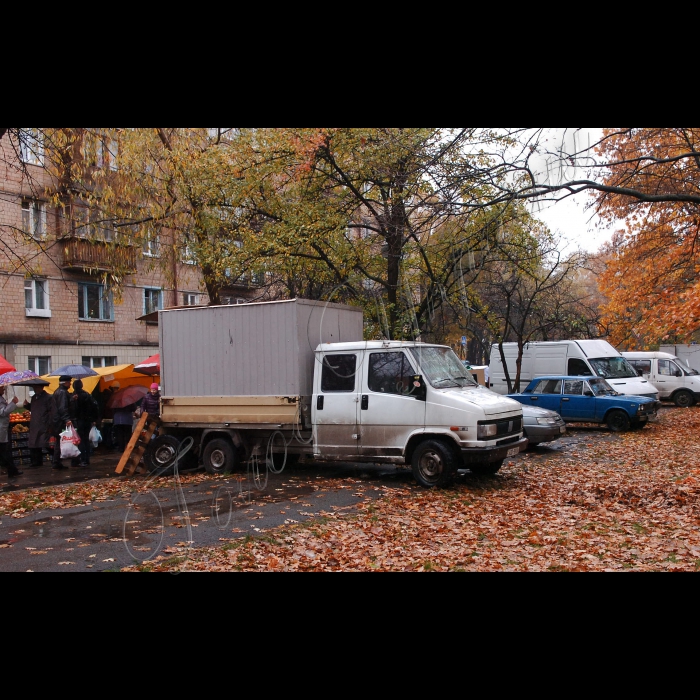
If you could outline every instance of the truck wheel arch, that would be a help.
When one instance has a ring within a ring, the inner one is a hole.
[[[440,441],[445,443],[452,449],[457,452],[459,449],[459,444],[453,435],[428,433],[420,433],[412,436],[407,443],[405,454],[405,461],[407,465],[411,465],[414,453],[417,448],[421,443],[429,441]]]

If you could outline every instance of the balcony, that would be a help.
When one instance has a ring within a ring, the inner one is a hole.
[[[137,249],[131,246],[113,245],[98,241],[94,241],[77,238],[64,238],[60,243],[62,254],[62,259],[60,265],[63,270],[88,273],[97,273],[118,271],[128,275],[137,272]]]

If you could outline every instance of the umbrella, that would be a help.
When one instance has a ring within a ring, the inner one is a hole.
[[[50,386],[50,382],[45,380],[41,378],[35,378],[37,379],[32,378],[18,383],[14,386],[31,387],[43,386],[45,387]]]
[[[74,379],[80,379],[97,376],[98,373],[89,367],[81,365],[66,365],[47,376],[53,377],[68,376]]]
[[[134,367],[134,371],[149,376],[160,375],[161,371],[160,362],[160,354],[155,354]]]
[[[148,392],[148,390],[145,386],[135,385],[118,390],[108,401],[106,405],[109,409],[123,408],[139,402]]]
[[[0,375],[8,372],[17,371],[15,367],[8,362],[1,354],[0,357]]]
[[[0,386],[5,386],[16,385],[22,382],[33,379],[39,379],[38,375],[31,371],[28,370],[19,372],[17,371],[10,372],[0,375]]]

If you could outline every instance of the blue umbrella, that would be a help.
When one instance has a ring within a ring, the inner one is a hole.
[[[98,373],[89,367],[81,365],[67,365],[56,370],[48,376],[55,377],[68,376],[74,379],[82,379],[88,377],[98,376]]]

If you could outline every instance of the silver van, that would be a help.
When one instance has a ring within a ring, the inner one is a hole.
[[[660,399],[674,402],[676,406],[685,408],[695,405],[700,399],[700,373],[689,366],[684,360],[669,353],[661,352],[624,352],[623,356],[638,373],[642,377],[654,385],[659,392]]]

